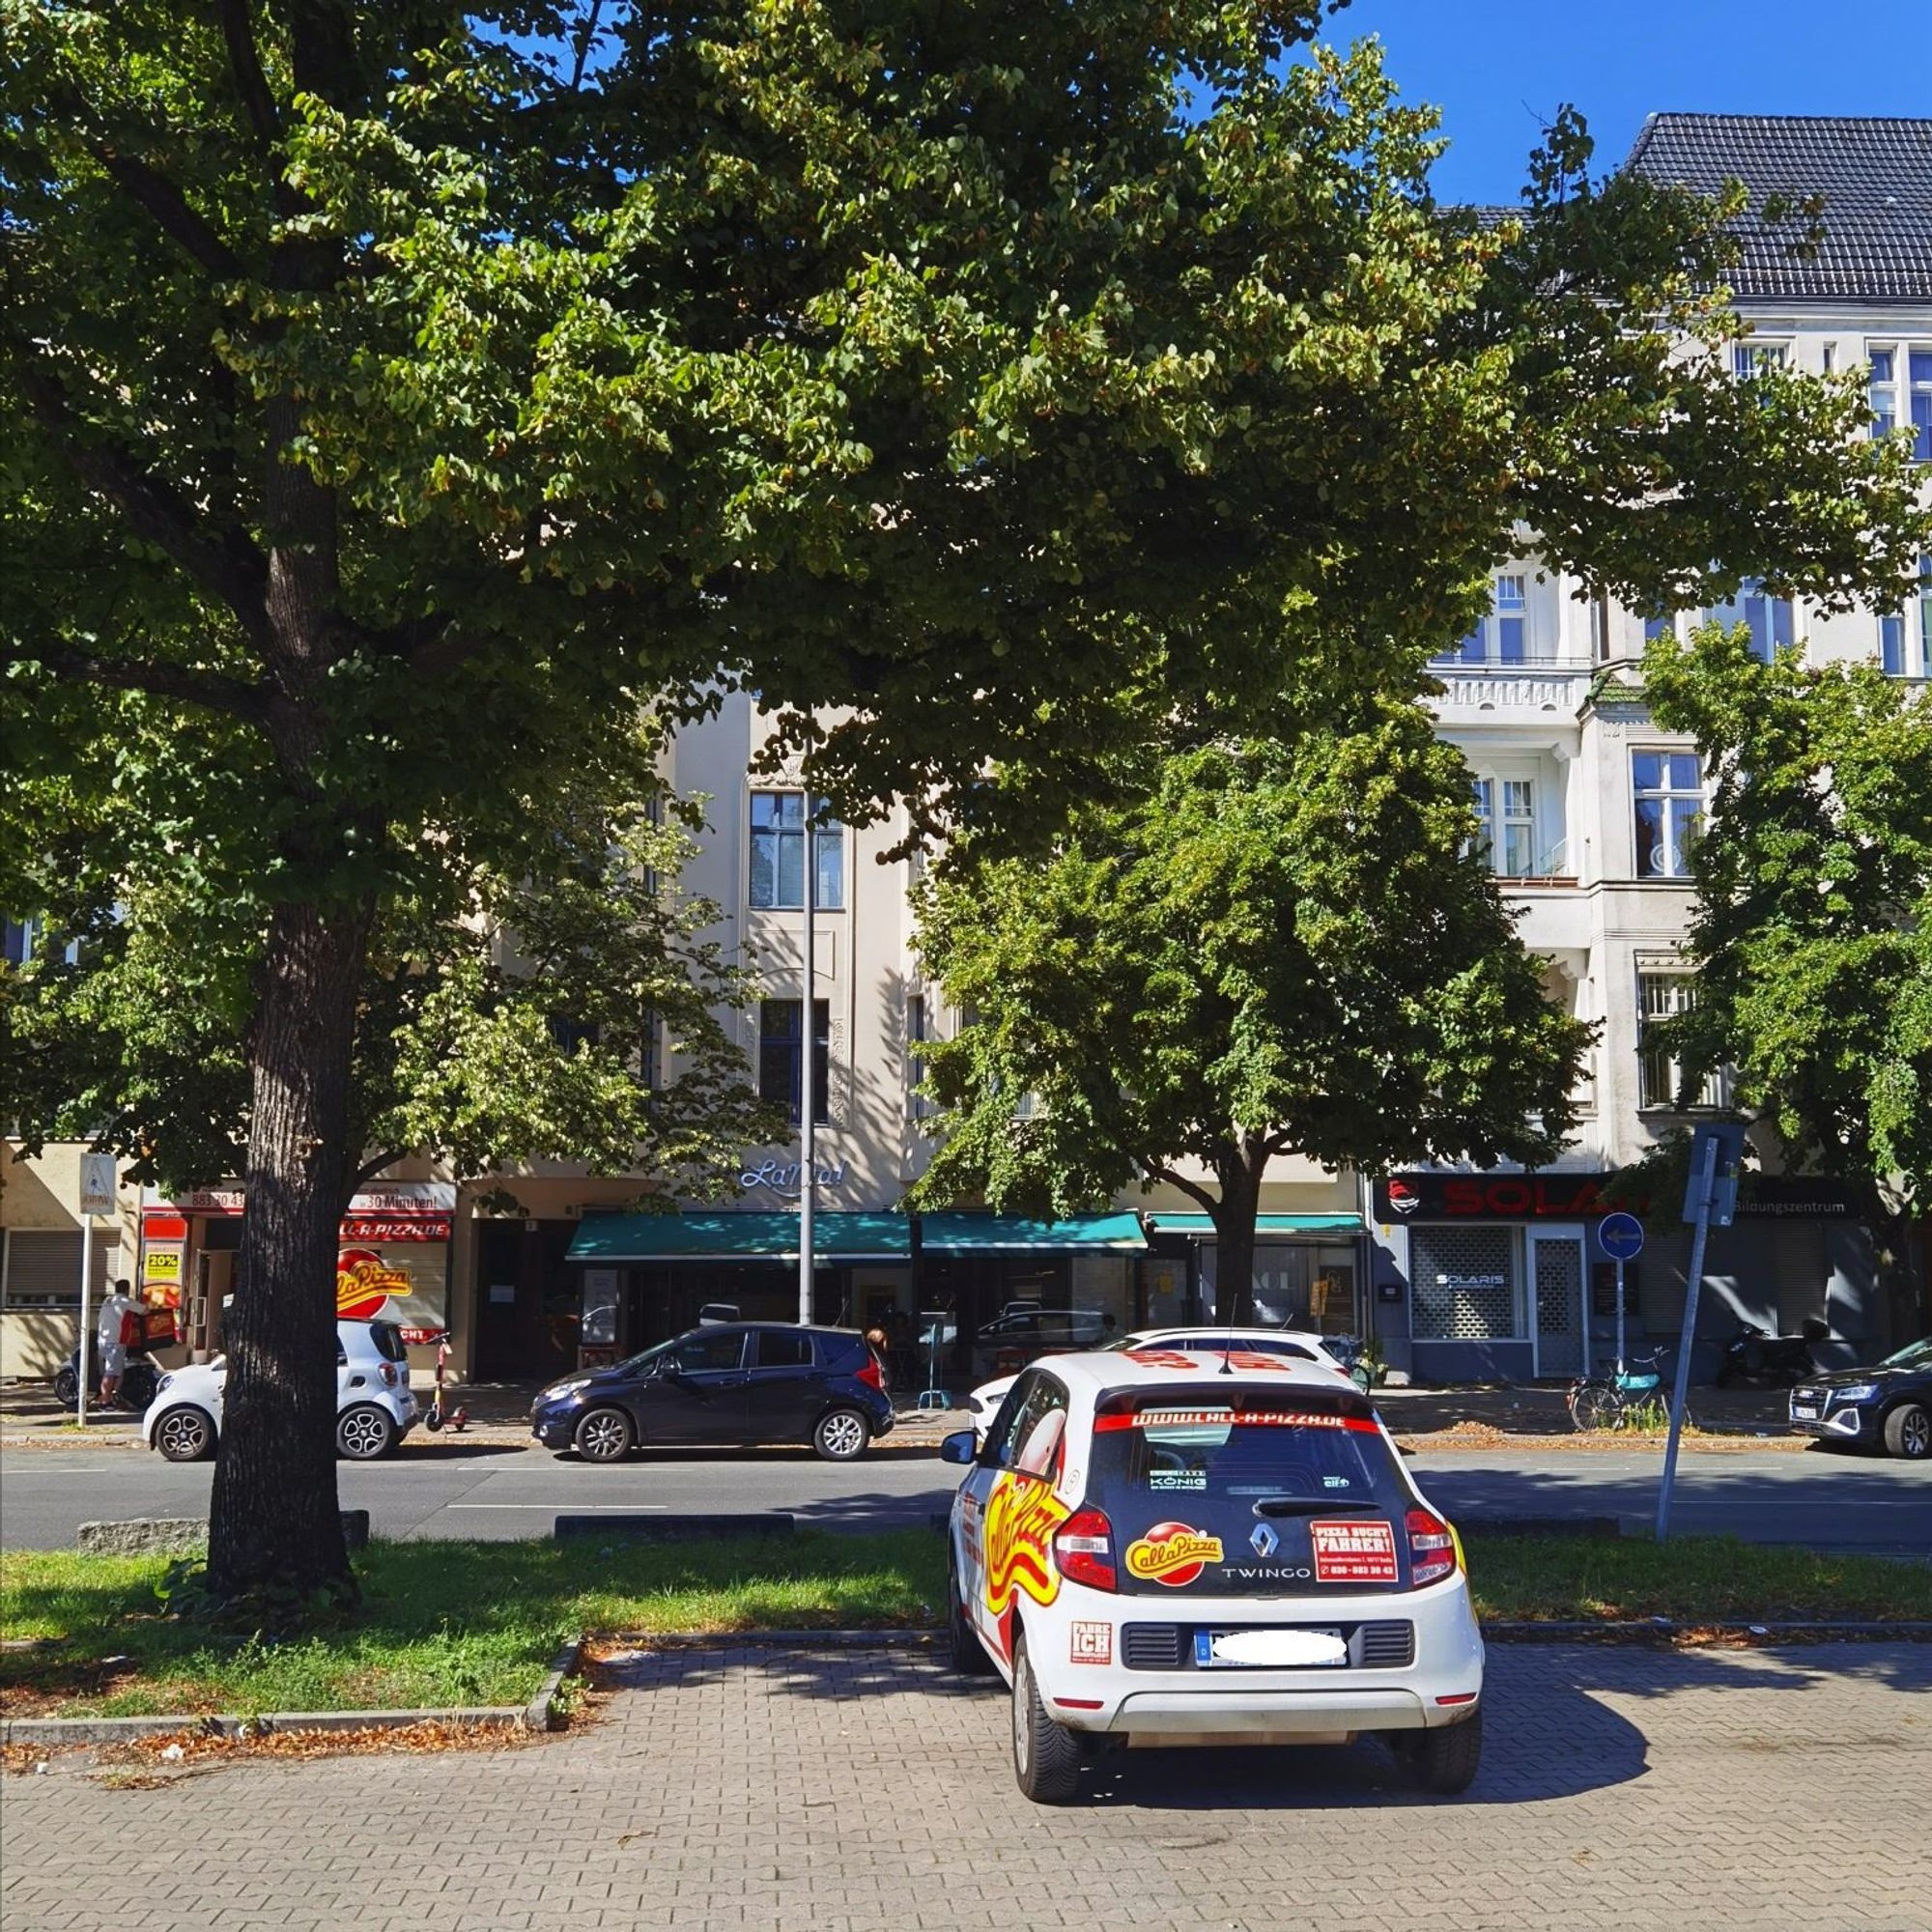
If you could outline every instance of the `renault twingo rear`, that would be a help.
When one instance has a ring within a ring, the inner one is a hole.
[[[1115,1743],[1312,1744],[1382,1731],[1425,1789],[1449,1794],[1466,1788],[1480,1761],[1483,1653],[1455,1532],[1417,1491],[1367,1400],[1321,1370],[1279,1356],[1137,1352],[1059,1357],[1033,1367],[1015,1383],[976,1458],[971,1431],[947,1439],[946,1459],[972,1463],[952,1505],[950,1535],[952,1646],[960,1669],[996,1668],[1011,1687],[1015,1776],[1030,1799],[1059,1804],[1073,1796],[1081,1762]]]

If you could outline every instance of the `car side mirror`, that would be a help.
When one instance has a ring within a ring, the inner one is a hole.
[[[675,1380],[679,1378],[682,1372],[680,1366],[673,1357],[668,1356],[662,1360],[657,1372],[659,1377],[666,1379]]]
[[[972,1429],[953,1433],[943,1438],[940,1445],[941,1462],[953,1464],[973,1464],[977,1460],[977,1438]]]

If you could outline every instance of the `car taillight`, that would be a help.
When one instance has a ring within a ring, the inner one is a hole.
[[[1052,1539],[1056,1566],[1064,1579],[1099,1590],[1114,1591],[1117,1587],[1117,1574],[1111,1545],[1111,1523],[1105,1514],[1092,1507],[1080,1509],[1070,1516]]]
[[[876,1390],[883,1390],[884,1386],[883,1375],[879,1363],[875,1357],[868,1353],[863,1365],[856,1373],[856,1378],[865,1384]]]
[[[1456,1572],[1459,1560],[1454,1533],[1448,1524],[1426,1509],[1410,1509],[1406,1515],[1406,1531],[1411,1562],[1411,1587],[1423,1587]]]
[[[397,1371],[394,1365],[385,1361],[381,1364],[379,1372],[382,1381],[387,1386],[394,1387],[397,1383],[398,1378]]]

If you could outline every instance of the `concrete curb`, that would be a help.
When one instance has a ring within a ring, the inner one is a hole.
[[[600,1641],[650,1650],[690,1649],[798,1648],[810,1647],[852,1649],[928,1647],[941,1641],[945,1634],[942,1630],[903,1628],[876,1630],[824,1630],[732,1631],[686,1633],[620,1632],[600,1634]]]
[[[566,1642],[554,1658],[551,1668],[539,1689],[522,1713],[523,1727],[531,1732],[545,1732],[563,1728],[563,1714],[556,1708],[562,1683],[577,1672],[586,1637],[581,1634]]]
[[[0,1720],[0,1744],[49,1747],[108,1745],[150,1736],[182,1733],[237,1738],[295,1731],[397,1730],[430,1722],[479,1730],[519,1729],[540,1734],[563,1728],[557,1703],[562,1684],[579,1666],[585,1638],[579,1634],[558,1650],[538,1690],[526,1705],[358,1711],[288,1712],[248,1719],[227,1716],[160,1716],[20,1719]]]

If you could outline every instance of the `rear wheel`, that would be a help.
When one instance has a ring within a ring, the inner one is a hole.
[[[581,1457],[589,1462],[604,1463],[621,1460],[630,1450],[634,1437],[633,1426],[627,1412],[615,1407],[591,1409],[580,1420],[575,1433],[575,1444]]]
[[[1451,1726],[1415,1732],[1399,1733],[1409,1776],[1418,1788],[1433,1795],[1453,1796],[1465,1792],[1479,1772],[1482,1745],[1482,1719],[1480,1707],[1473,1716]]]
[[[967,1676],[984,1676],[993,1672],[992,1662],[972,1626],[959,1585],[955,1564],[950,1560],[948,1578],[948,1623],[950,1662],[954,1671]]]
[[[812,1445],[821,1458],[834,1462],[849,1462],[863,1454],[869,1440],[870,1431],[865,1416],[856,1409],[838,1407],[820,1418],[813,1431]]]
[[[376,1405],[358,1404],[343,1411],[337,1420],[336,1444],[338,1456],[351,1460],[376,1460],[387,1453],[395,1438],[395,1425],[387,1413]]]
[[[153,1432],[154,1445],[165,1460],[174,1463],[190,1463],[204,1460],[214,1452],[216,1434],[211,1416],[199,1407],[185,1406],[168,1410],[156,1423]]]
[[[1885,1419],[1884,1437],[1887,1450],[1891,1456],[1921,1461],[1932,1459],[1932,1412],[1918,1403],[1907,1403],[1893,1409]]]
[[[78,1405],[78,1375],[71,1365],[61,1367],[54,1377],[52,1387],[54,1398],[62,1407],[71,1410],[76,1409]]]
[[[1012,1693],[1012,1729],[1015,1776],[1021,1792],[1036,1804],[1064,1804],[1073,1796],[1083,1757],[1075,1735],[1047,1716],[1032,1668],[1023,1637],[1014,1647]]]

